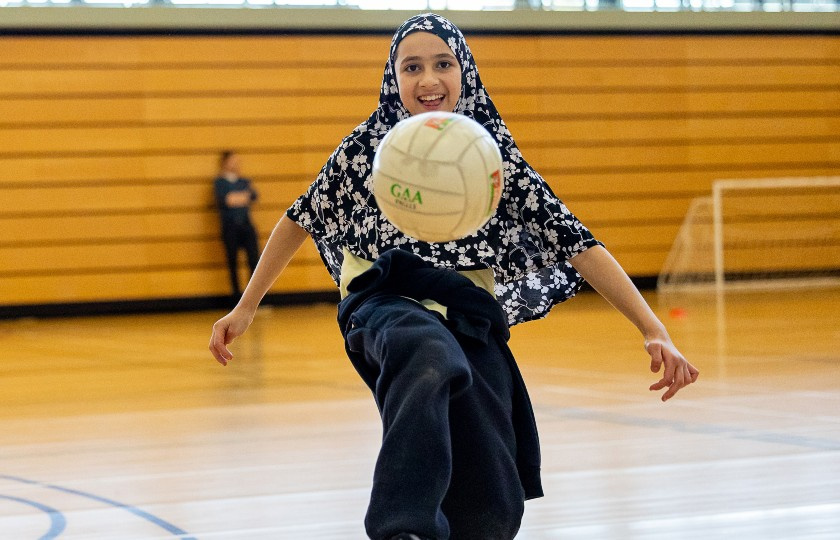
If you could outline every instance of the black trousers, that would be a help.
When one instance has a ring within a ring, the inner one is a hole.
[[[487,343],[451,332],[443,318],[412,300],[395,295],[379,295],[367,300],[351,314],[352,329],[345,334],[347,349],[358,353],[353,364],[373,392],[383,422],[383,439],[374,474],[372,492],[365,523],[368,535],[375,540],[385,539],[402,531],[437,540],[510,540],[521,526],[525,496],[516,465],[516,440],[512,418],[513,376],[498,342],[492,334]]]
[[[243,223],[224,223],[222,229],[222,238],[225,248],[227,262],[230,278],[232,293],[235,297],[242,295],[238,277],[238,266],[237,261],[239,250],[244,249],[246,253],[248,265],[252,274],[256,268],[259,258],[259,251],[257,243],[257,234],[252,222],[248,221]]]

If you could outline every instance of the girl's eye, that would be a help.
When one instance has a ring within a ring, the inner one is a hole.
[[[419,68],[419,66],[415,64],[413,64],[405,66],[404,70],[407,72],[414,72],[418,70]]]
[[[452,67],[453,64],[451,62],[447,61],[442,61],[439,63],[439,67],[443,69],[447,69],[451,67]]]

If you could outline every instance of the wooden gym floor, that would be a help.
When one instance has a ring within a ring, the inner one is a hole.
[[[206,349],[211,325],[220,313],[0,321],[0,539],[363,539],[363,517],[380,430],[374,403],[344,356],[332,306],[261,309],[249,334],[235,344],[236,359],[226,369],[216,364]],[[583,294],[555,310],[549,318],[515,328],[512,343],[532,395],[541,432],[546,498],[528,502],[520,539],[620,540],[639,539],[840,539],[840,289],[810,292],[728,295],[723,319],[711,301],[701,296],[665,299],[648,295],[681,349],[701,371],[701,380],[664,405],[646,387],[655,380],[635,330],[595,294]]]

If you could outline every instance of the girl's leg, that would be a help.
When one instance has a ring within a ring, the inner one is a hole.
[[[454,336],[447,330],[438,316],[411,300],[390,295],[370,300],[353,315],[354,328],[347,336],[349,349],[364,353],[365,365],[355,365],[373,390],[383,421],[383,442],[375,468],[370,505],[365,522],[369,536],[377,540],[390,537],[401,532],[410,532],[424,537],[442,540],[449,538],[449,525],[440,507],[450,483],[452,457],[449,420],[450,398],[470,385],[470,370],[465,356]]]
[[[450,426],[452,435],[453,465],[450,486],[442,506],[449,523],[452,540],[511,540],[519,530],[524,509],[524,493],[516,466],[516,439],[511,419],[513,386],[512,377],[507,361],[497,342],[491,337],[487,345],[461,339],[462,347],[470,361],[472,368],[473,385],[460,396],[450,402]]]

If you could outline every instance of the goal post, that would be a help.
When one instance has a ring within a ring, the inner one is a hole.
[[[657,279],[657,291],[662,292],[700,290],[710,290],[715,286],[714,240],[711,196],[694,198],[690,204],[679,230]]]
[[[816,177],[718,180],[713,183],[711,196],[693,200],[658,278],[657,287],[660,292],[700,290],[777,289],[793,287],[840,286],[840,176],[834,177]]]

